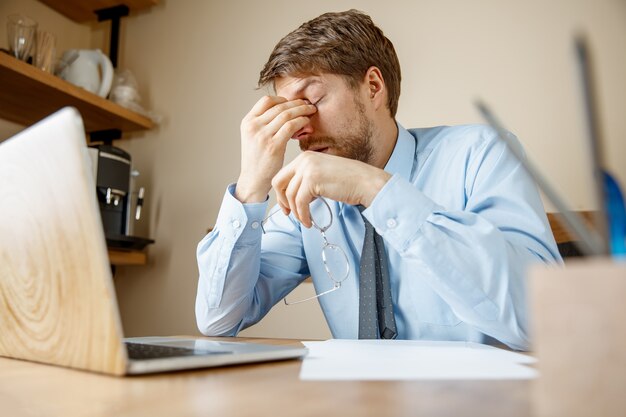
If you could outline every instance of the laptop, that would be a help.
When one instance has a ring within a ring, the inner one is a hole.
[[[577,64],[579,71],[586,123],[589,154],[594,182],[595,198],[600,209],[596,213],[595,227],[588,227],[580,216],[568,209],[566,203],[540,170],[525,157],[508,135],[507,131],[491,110],[480,100],[476,102],[478,110],[489,124],[498,134],[499,138],[505,142],[547,197],[561,213],[565,224],[578,238],[574,243],[585,256],[605,256],[610,254],[615,257],[626,258],[626,210],[624,206],[624,200],[616,180],[604,170],[604,164],[602,160],[602,139],[600,133],[597,107],[595,99],[588,46],[584,37],[578,36],[575,41]]]
[[[65,108],[0,144],[0,356],[14,358],[115,375],[138,374],[297,358],[304,356],[307,351],[304,347],[272,346],[252,343],[217,341],[206,338],[159,337],[124,339],[114,288],[85,137],[82,119],[76,109]]]

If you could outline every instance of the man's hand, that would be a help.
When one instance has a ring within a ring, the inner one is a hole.
[[[241,164],[241,171],[237,184],[235,194],[236,198],[244,203],[264,201],[271,188],[271,180],[283,165],[285,152],[288,141],[296,132],[306,126],[309,121],[309,116],[316,112],[316,107],[305,100],[295,100],[289,101],[283,97],[265,96],[259,100],[242,121],[241,126],[242,155]]]
[[[353,205],[361,204],[368,208],[374,198],[392,176],[383,170],[359,161],[316,152],[307,151],[302,153],[290,163],[279,171],[272,181],[277,197],[278,203],[285,214],[291,213],[307,228],[312,226],[310,215],[309,203],[319,196]]]

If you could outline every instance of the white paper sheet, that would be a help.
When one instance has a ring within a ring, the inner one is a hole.
[[[389,340],[348,340],[333,339],[321,342],[303,342],[309,351],[302,364],[300,378],[304,380],[393,380],[488,379],[531,379],[538,375],[537,371],[527,365],[534,363],[535,359],[526,355],[476,343],[464,342],[444,342]]]

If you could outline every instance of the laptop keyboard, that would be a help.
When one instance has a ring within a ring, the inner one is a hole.
[[[204,356],[218,354],[233,353],[226,351],[214,351],[194,349],[172,346],[125,342],[129,359],[136,360],[142,360],[166,358],[193,356]]]

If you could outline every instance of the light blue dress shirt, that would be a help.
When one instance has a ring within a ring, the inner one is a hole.
[[[385,168],[393,176],[363,213],[383,238],[389,262],[391,288],[399,339],[458,340],[488,343],[495,339],[515,349],[526,350],[529,345],[525,271],[532,262],[561,262],[536,186],[520,164],[491,128],[479,125],[428,128],[407,130],[398,124],[399,133],[394,150]],[[305,228],[292,217],[277,212],[261,229],[268,203],[242,204],[234,197],[235,183],[227,188],[215,227],[198,245],[197,256],[200,275],[196,303],[197,328],[205,335],[233,335],[262,319],[267,311],[310,275],[317,293],[333,287],[321,261],[322,238],[318,230]],[[329,200],[335,221],[326,234],[329,241],[342,247],[350,260],[350,274],[339,289],[318,299],[333,336],[337,338],[358,338],[359,263],[365,227],[357,207]],[[312,217],[321,216],[326,209],[320,201],[311,204]]]

